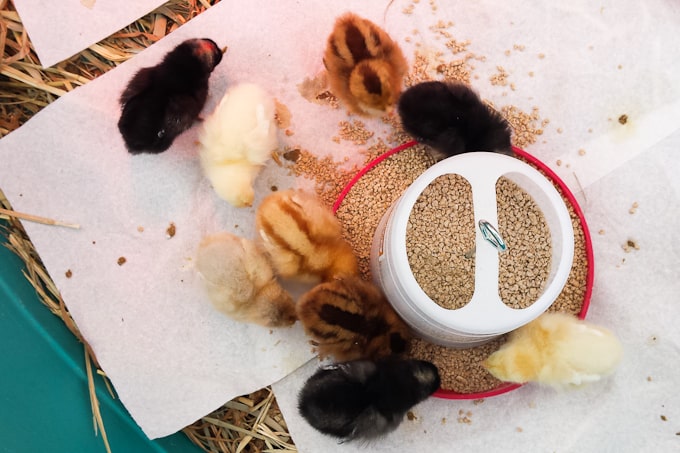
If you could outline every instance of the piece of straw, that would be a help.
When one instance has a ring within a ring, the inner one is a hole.
[[[93,418],[95,435],[97,434],[97,427],[101,433],[107,453],[111,453],[111,451],[106,432],[101,415],[93,377],[90,353],[86,346],[84,349],[86,369],[91,406],[93,414]]]
[[[30,221],[49,225],[60,226],[75,229],[80,229],[80,224],[69,223],[57,220],[19,212],[7,209],[0,208],[0,215],[4,215],[8,217],[13,217],[18,219]]]

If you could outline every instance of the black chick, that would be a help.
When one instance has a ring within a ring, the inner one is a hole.
[[[511,130],[506,120],[496,111],[484,103],[476,93],[467,85],[460,83],[429,81],[412,86],[402,93],[398,103],[398,110],[404,130],[417,140],[433,148],[435,157],[439,159],[466,152],[477,151],[492,151],[512,155],[511,139]]]
[[[191,39],[183,42],[167,54],[159,65],[139,70],[128,84],[120,99],[122,111],[118,126],[130,153],[135,154],[146,152],[159,153],[168,149],[177,136],[192,126],[199,115],[207,99],[209,75],[221,60],[223,53],[214,41],[207,39]]]
[[[379,437],[393,431],[399,426],[408,410],[431,395],[440,385],[440,378],[437,368],[432,363],[424,361],[387,358],[379,361],[359,360],[335,364],[321,368],[308,379],[300,393],[298,407],[301,414],[314,428],[325,434],[339,438],[344,441],[358,439],[370,439]]]

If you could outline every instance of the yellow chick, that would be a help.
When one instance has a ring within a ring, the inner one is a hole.
[[[280,276],[310,282],[327,281],[339,275],[354,275],[358,273],[357,260],[350,245],[343,239],[341,226],[331,210],[324,205],[313,195],[304,191],[291,189],[272,193],[263,200],[256,213],[256,225],[259,236],[265,249],[269,255],[274,268]]]
[[[486,359],[484,365],[492,375],[503,381],[519,383],[533,382],[558,388],[578,387],[585,384],[596,381],[613,372],[622,358],[622,347],[619,341],[611,331],[578,319],[571,315],[563,313],[545,313],[533,321],[510,333],[509,339],[501,348]]]
[[[381,116],[397,102],[401,91],[403,78],[408,70],[408,65],[399,46],[377,25],[352,13],[347,13],[337,19],[332,32],[329,37],[324,55],[324,64],[327,70],[330,89],[347,107],[352,112],[364,116]]]
[[[210,301],[217,310],[238,321],[254,323],[269,327],[291,326],[297,320],[295,304],[292,298],[279,284],[264,252],[252,241],[225,232],[205,237],[199,245],[196,263],[196,267],[204,282]]]
[[[252,206],[254,198],[253,182],[266,162],[278,145],[275,121],[275,102],[260,86],[248,83],[235,86],[228,90],[212,114],[203,122],[203,126],[199,135],[201,164],[205,174],[220,197],[236,207]]]

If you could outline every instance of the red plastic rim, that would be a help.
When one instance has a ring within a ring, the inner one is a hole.
[[[586,280],[586,289],[581,310],[578,316],[581,320],[585,318],[589,308],[592,291],[594,275],[594,264],[591,238],[584,215],[575,197],[566,185],[551,169],[542,162],[522,149],[513,146],[513,152],[519,157],[525,160],[543,172],[559,189],[571,206],[578,217],[584,234],[586,253],[586,261],[588,265]],[[336,212],[351,189],[361,177],[390,156],[416,145],[417,141],[410,141],[384,153],[371,161],[350,180],[340,193],[333,206],[333,212]],[[432,395],[439,398],[466,400],[487,398],[504,394],[519,388],[523,384],[507,383],[489,391],[474,393],[460,393],[440,388]]]

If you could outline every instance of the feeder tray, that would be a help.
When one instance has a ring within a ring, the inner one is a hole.
[[[560,251],[553,258],[549,280],[549,284],[538,299],[543,299],[542,303],[549,301],[545,307],[535,308],[527,311],[532,313],[532,319],[541,314],[560,293],[567,277],[571,278],[571,257],[573,253],[585,258],[586,266],[579,272],[579,276],[584,277],[585,283],[583,290],[583,298],[578,315],[581,319],[585,318],[588,308],[592,289],[593,275],[593,255],[589,232],[583,215],[573,195],[562,181],[544,164],[519,148],[512,148],[517,159],[493,154],[491,158],[500,157],[514,162],[512,163],[504,162],[502,171],[486,172],[495,174],[494,181],[500,176],[506,176],[528,192],[534,197],[546,216],[546,221],[550,227],[551,234],[556,231],[555,238],[552,238],[554,250]],[[356,175],[344,188],[333,207],[334,211],[338,211],[355,184],[370,171],[379,172],[381,163],[390,157],[417,144],[413,141],[404,144],[385,153],[370,162],[362,169]],[[498,254],[499,250],[495,248],[483,237],[488,236],[493,242],[495,234],[493,230],[483,227],[488,226],[494,227],[497,223],[495,209],[489,212],[477,212],[477,208],[482,208],[481,203],[478,207],[474,198],[475,210],[475,225],[480,225],[479,220],[483,221],[481,228],[477,228],[476,248],[484,246],[490,254]],[[519,384],[502,383],[495,387],[487,390],[464,393],[455,390],[439,389],[433,396],[450,399],[474,399],[485,398],[505,393],[520,387]],[[432,166],[421,174],[416,180],[423,178],[409,202],[409,213],[418,196],[427,185],[437,177],[432,173],[426,177],[427,172],[437,172],[439,175],[453,172],[448,169],[442,172],[443,166],[438,169],[432,170],[446,161],[442,161],[438,164]],[[388,211],[390,207],[386,206],[383,212],[377,212],[383,216],[383,225],[368,224],[364,227],[370,229],[378,234],[378,230],[383,227],[389,217]],[[466,173],[462,176],[478,185],[474,174],[482,170],[455,170],[453,173]],[[567,212],[566,223],[563,213],[557,214],[558,208],[552,210],[551,205],[561,205],[566,209],[564,205],[565,201],[572,211],[571,217]],[[574,241],[572,223],[575,227],[580,227],[579,236],[583,239],[578,249],[574,251]],[[560,203],[555,203],[555,198],[545,198],[542,192],[554,192],[560,197]],[[539,174],[540,178],[535,174],[531,177],[525,177],[527,171],[525,167],[529,167],[531,172]],[[507,165],[521,167],[521,171],[510,170]],[[499,332],[489,330],[486,334],[490,334],[494,337],[498,336]],[[547,184],[549,188],[544,185],[538,191],[534,184]],[[492,275],[483,278],[492,278],[494,273],[497,277],[497,272],[485,272]],[[530,182],[535,177],[537,181],[544,180],[540,183],[527,182],[527,178]],[[394,305],[394,299],[388,293],[388,297]],[[540,307],[536,302],[529,307]],[[444,312],[451,312],[451,311],[438,306]],[[475,274],[475,281],[479,284],[479,278]],[[375,272],[372,266],[371,271],[375,279]],[[548,292],[547,288],[551,286],[555,287]],[[401,201],[405,198],[406,190],[401,198]],[[565,265],[567,276],[563,276]],[[415,181],[407,190],[416,185]],[[471,153],[487,155],[491,153]],[[495,207],[495,203],[485,203],[491,205]],[[361,254],[359,259],[366,259]],[[582,280],[576,279],[579,285]],[[555,306],[549,310],[555,311]],[[455,156],[461,158],[466,155]],[[560,269],[559,276],[556,269]],[[506,310],[513,310],[506,306]],[[408,263],[405,257],[403,262]],[[520,322],[519,326],[526,322]],[[496,246],[502,247],[500,243]],[[393,207],[398,203],[394,202]],[[440,311],[434,308],[435,312]],[[493,285],[496,290],[497,285]],[[510,330],[514,330],[511,325]],[[469,172],[473,173],[470,177]],[[561,311],[558,307],[557,311]]]

